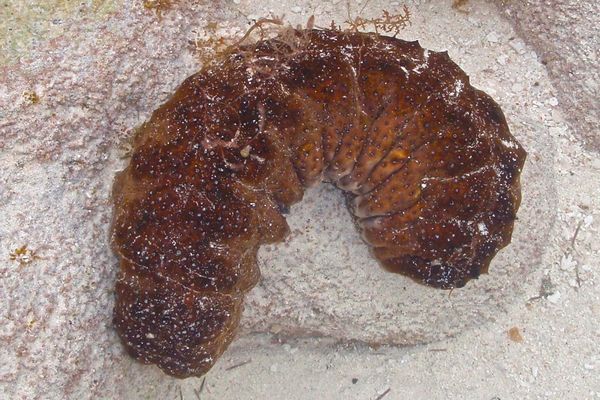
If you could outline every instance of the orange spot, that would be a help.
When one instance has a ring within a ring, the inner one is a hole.
[[[301,148],[302,151],[307,153],[314,149],[314,144],[309,142],[307,143],[305,143]]]
[[[390,157],[393,163],[407,158],[408,157],[408,153],[406,150],[402,149],[397,149],[390,152]]]

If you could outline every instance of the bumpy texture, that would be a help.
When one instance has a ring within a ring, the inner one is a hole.
[[[144,363],[155,363],[167,373],[179,377],[204,375],[231,342],[240,318],[244,294],[255,285],[259,277],[256,254],[260,244],[282,241],[289,230],[282,213],[302,198],[304,188],[325,180],[344,190],[357,225],[378,260],[390,271],[402,273],[424,284],[445,288],[459,287],[486,270],[496,252],[508,244],[520,199],[519,176],[526,154],[511,135],[499,106],[487,95],[471,87],[467,75],[444,54],[423,50],[419,44],[373,34],[315,30],[289,30],[279,37],[236,48],[221,61],[186,79],[167,103],[160,107],[136,134],[131,164],[117,176],[114,189],[115,212],[112,243],[121,260],[114,323],[130,354]]]

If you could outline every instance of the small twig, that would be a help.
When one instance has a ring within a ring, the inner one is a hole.
[[[431,348],[433,349],[429,349],[429,351],[434,352],[444,352],[448,350],[445,348]]]
[[[574,253],[576,240],[584,220],[582,218],[578,224],[575,231],[571,241],[571,251]],[[575,265],[575,272],[576,282],[579,288],[581,288],[581,281],[579,271],[579,265],[577,262]]]
[[[531,297],[527,300],[527,303],[530,303],[536,300],[539,300],[543,298],[543,296],[539,295]]]
[[[380,395],[376,398],[376,400],[380,400],[384,398],[391,390],[389,387],[386,391],[385,391]]]
[[[362,15],[365,9],[369,4],[371,0],[367,0],[359,12],[358,15]]]
[[[179,386],[179,390],[180,400],[183,400],[184,399],[181,386]]]
[[[581,287],[581,278],[579,276],[579,265],[575,265],[575,282],[577,282],[577,287]]]
[[[574,249],[577,236],[584,221],[585,220],[581,220],[578,224],[575,231],[571,241],[571,249]]]
[[[247,364],[251,362],[252,360],[250,359],[243,362],[236,364],[225,369],[225,371],[229,371]]]
[[[575,272],[576,282],[578,286],[578,288],[581,288],[581,281],[579,271],[579,266],[577,263],[575,266]]]
[[[205,383],[206,379],[205,377],[204,377],[201,384],[199,389],[194,389],[194,392],[198,400],[201,400],[200,394],[201,394],[204,388]]]

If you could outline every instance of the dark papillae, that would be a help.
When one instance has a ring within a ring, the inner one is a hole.
[[[120,272],[116,287],[115,325],[129,353],[141,362],[157,364],[163,371],[176,377],[199,376],[207,372],[233,339],[243,307],[243,297],[260,279],[256,256],[259,245],[283,241],[289,230],[281,211],[301,200],[305,188],[326,180],[345,191],[354,221],[377,259],[386,269],[409,276],[420,283],[447,289],[459,287],[487,270],[491,259],[510,239],[520,198],[519,176],[526,154],[510,133],[501,109],[488,95],[472,87],[466,74],[443,53],[424,50],[418,43],[372,34],[326,30],[288,30],[282,36],[236,47],[220,61],[189,77],[135,134],[131,163],[115,178],[112,244],[120,259]]]

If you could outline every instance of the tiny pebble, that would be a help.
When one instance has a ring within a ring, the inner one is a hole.
[[[499,43],[499,38],[496,32],[490,32],[486,37],[487,40],[492,43]]]
[[[561,296],[560,292],[556,291],[558,292],[553,293],[547,297],[548,301],[549,301],[554,304],[558,304],[559,301]]]
[[[509,44],[514,51],[521,55],[525,54],[526,53],[525,46],[524,42],[522,40],[518,39],[517,39],[509,42]]]
[[[511,341],[518,343],[522,343],[523,341],[523,337],[520,332],[520,331],[517,327],[513,327],[508,330],[508,336]]]
[[[241,2],[241,0],[233,0],[233,3],[236,4],[240,4]]]
[[[576,281],[578,280],[572,279],[570,280],[569,281],[569,286],[575,288],[579,287],[581,285]]]
[[[298,14],[302,12],[302,8],[298,6],[295,6],[291,8],[291,11]]]
[[[558,99],[555,97],[553,97],[548,100],[548,104],[552,106],[557,106],[558,104]]]
[[[500,65],[505,66],[508,60],[508,56],[504,54],[501,55],[497,57],[497,61]]]
[[[560,263],[560,269],[564,271],[567,271],[572,269],[577,265],[577,261],[574,260],[570,254],[563,256]]]

